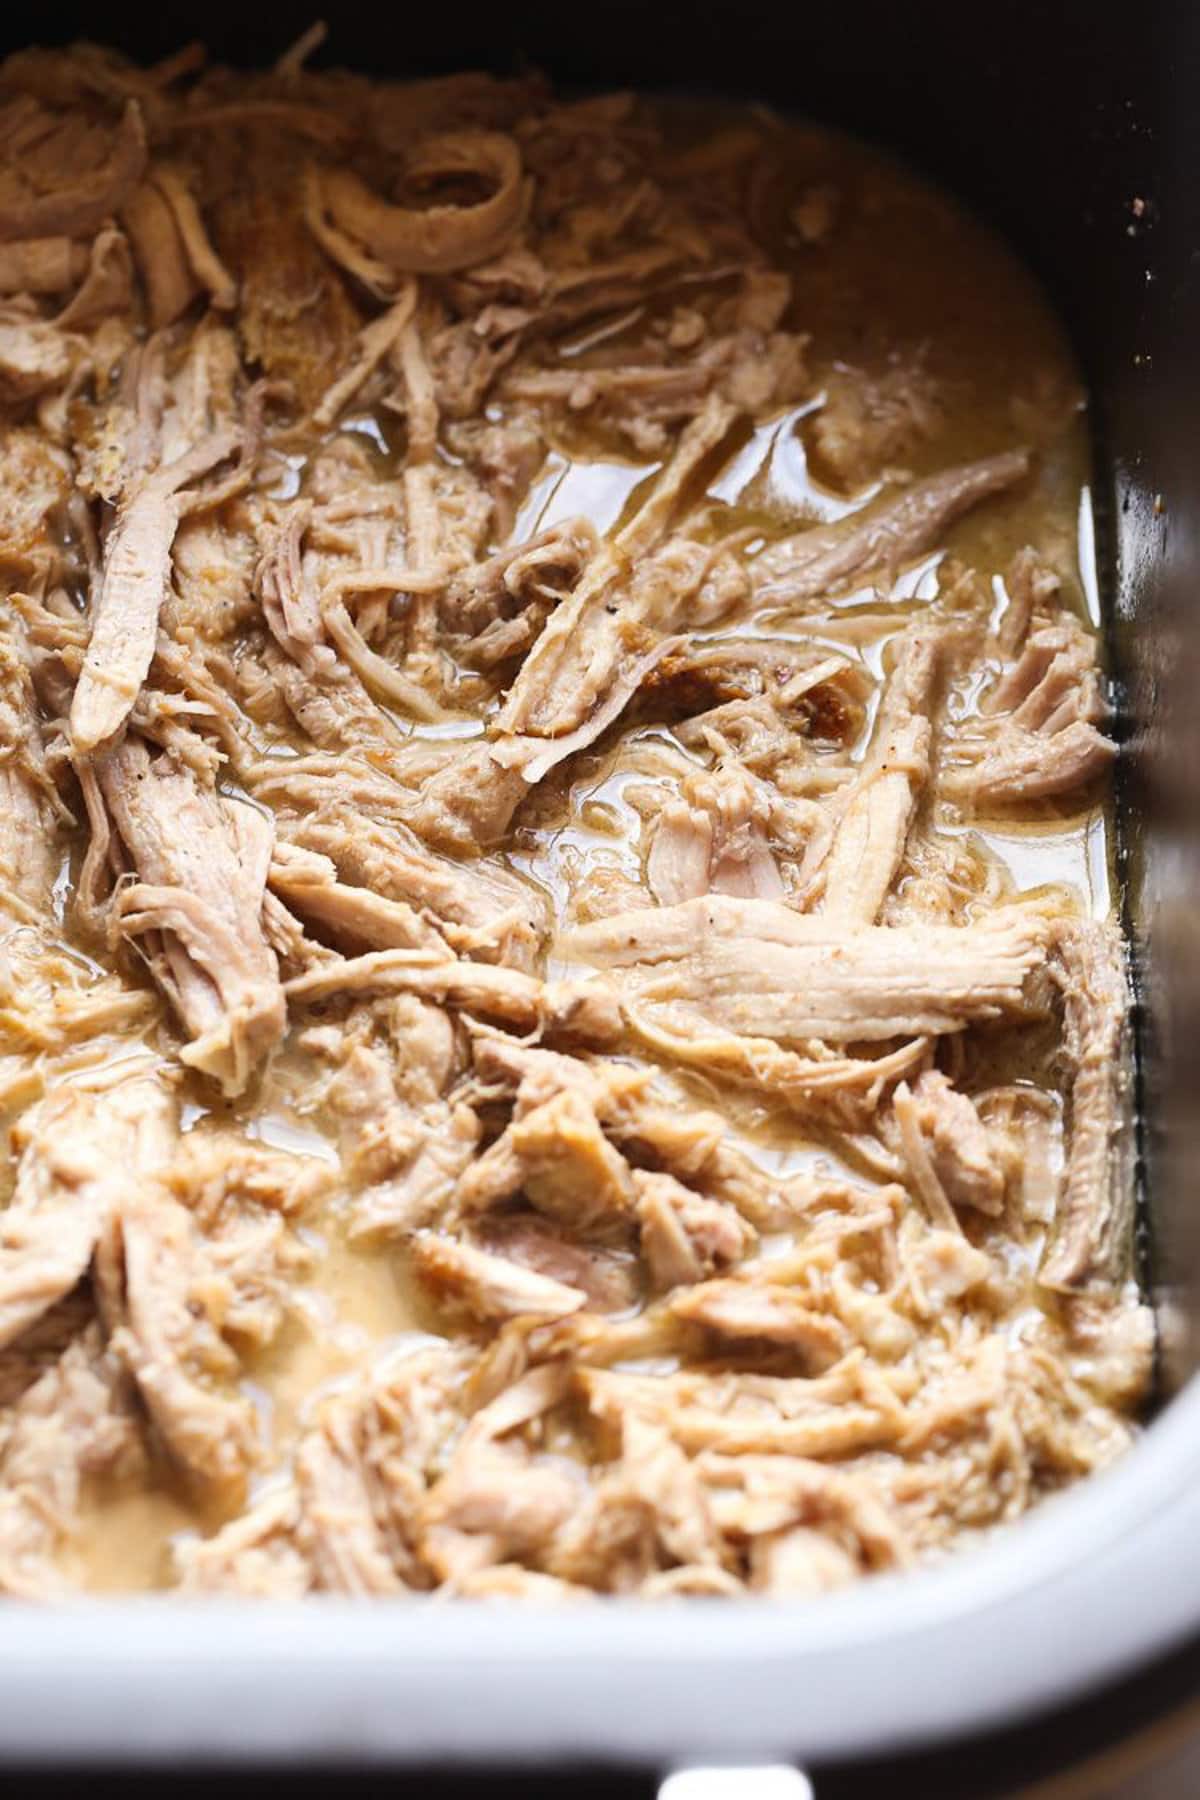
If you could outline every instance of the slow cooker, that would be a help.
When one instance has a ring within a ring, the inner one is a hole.
[[[1143,0],[1138,8],[1039,0],[975,9],[942,1],[807,8],[765,0],[604,0],[584,10],[548,4],[381,10],[344,0],[320,58],[381,75],[535,63],[576,89],[623,86],[748,97],[849,128],[909,158],[998,225],[1042,278],[1073,334],[1094,396],[1096,516],[1124,747],[1119,780],[1120,872],[1138,974],[1143,1262],[1161,1328],[1159,1406],[1138,1447],[1121,1463],[955,1562],[802,1603],[623,1603],[544,1612],[440,1603],[186,1604],[168,1596],[0,1610],[0,1761],[11,1771],[81,1766],[197,1773],[217,1767],[334,1774],[341,1784],[384,1770],[487,1769],[502,1791],[538,1794],[536,1771],[598,1764],[626,1771],[620,1792],[654,1791],[650,1772],[699,1764],[778,1765],[804,1770],[817,1796],[891,1789],[927,1795],[1008,1792],[1200,1693],[1200,1216],[1192,1173],[1200,1163],[1200,697],[1200,458],[1194,442],[1200,368],[1200,12],[1186,0]],[[97,36],[147,61],[199,36],[221,61],[265,63],[309,22],[295,7],[209,2],[99,15],[76,5],[6,11],[4,48]]]

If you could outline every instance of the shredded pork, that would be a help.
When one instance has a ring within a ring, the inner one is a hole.
[[[1075,420],[1032,418],[1027,393],[1075,391],[1068,359],[1028,286],[953,208],[863,148],[771,120],[610,95],[563,101],[535,74],[397,83],[309,70],[316,33],[261,75],[209,68],[198,47],[148,70],[92,45],[14,55],[0,70],[0,1086],[9,1155],[0,1201],[0,1593],[32,1600],[121,1585],[275,1597],[432,1593],[568,1604],[598,1594],[810,1596],[962,1547],[1123,1451],[1149,1383],[1154,1333],[1133,1281],[1129,1013],[1123,953],[1097,870],[1109,766],[1105,683],[1073,556],[1086,456]]]

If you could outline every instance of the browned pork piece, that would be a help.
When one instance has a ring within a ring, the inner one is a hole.
[[[108,215],[115,212],[139,179],[146,162],[146,136],[141,111],[135,99],[127,102],[115,131],[96,124],[80,132],[78,119],[50,114],[32,98],[23,94],[7,100],[0,116],[0,144],[4,145],[0,181],[0,240],[26,240],[52,236],[85,237],[100,226]]]
[[[159,184],[147,178],[133,190],[122,209],[121,218],[145,291],[150,325],[156,331],[172,324],[188,309],[200,288],[190,264],[172,207]]]
[[[837,920],[801,915],[770,901],[733,899],[716,895],[674,906],[617,915],[566,934],[561,946],[572,961],[611,971],[630,1006],[677,1010],[682,1017],[739,1034],[793,1043],[815,1039],[844,1044],[959,1031],[972,1022],[1029,1015],[1037,1011],[1029,980],[1045,959],[1045,930],[1036,916],[1013,909],[967,927],[844,928]]]
[[[0,244],[0,294],[56,294],[67,288],[86,266],[86,252],[66,235],[50,235]]]
[[[198,286],[207,290],[212,306],[220,311],[230,312],[236,303],[236,283],[221,262],[210,241],[186,172],[181,166],[168,162],[159,162],[151,167],[147,184],[155,189],[168,210],[179,245],[188,268],[188,290]],[[154,326],[170,323],[172,315],[151,319]]]
[[[313,409],[349,363],[352,343],[362,324],[361,311],[305,224],[301,181],[294,156],[262,151],[272,138],[269,124],[258,137],[259,153],[243,160],[238,179],[215,219],[216,248],[238,287],[237,329],[245,360],[261,368],[269,380],[290,384],[300,407]]]
[[[1026,451],[1011,451],[916,482],[894,498],[885,499],[864,512],[836,525],[818,527],[772,544],[754,559],[751,569],[756,599],[762,604],[780,608],[797,605],[872,574],[888,575],[936,545],[955,519],[985,499],[1010,489],[1027,475],[1031,462]]]
[[[415,273],[443,273],[487,261],[502,252],[519,222],[526,195],[519,148],[512,138],[497,132],[461,132],[427,137],[409,153],[407,175],[411,182],[464,179],[486,182],[493,191],[479,203],[414,209],[388,204],[347,168],[324,167],[315,175],[319,209],[327,213],[334,227],[391,269]]]
[[[6,574],[27,580],[39,570],[61,566],[60,527],[70,515],[73,472],[68,454],[30,428],[8,427],[0,438],[0,566]]]
[[[52,324],[30,316],[18,305],[0,309],[0,401],[18,403],[42,396],[64,385],[80,361],[82,348],[79,341]]]
[[[118,872],[131,868],[134,881],[117,887],[112,904],[117,933],[138,942],[152,973],[170,1001],[190,1038],[180,1058],[216,1079],[227,1094],[238,1094],[284,1031],[285,1007],[275,956],[263,931],[262,908],[272,849],[272,826],[256,808],[207,789],[169,754],[152,757],[144,741],[133,737],[97,757],[93,855],[110,854]]]
[[[82,280],[56,322],[61,329],[86,330],[115,315],[127,315],[134,302],[134,271],[129,244],[123,232],[114,225],[105,225],[93,241]]]

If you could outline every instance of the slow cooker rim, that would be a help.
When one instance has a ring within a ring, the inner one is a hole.
[[[803,1760],[851,1759],[985,1731],[1048,1711],[1125,1674],[1200,1630],[1200,1379],[1174,1399],[1123,1461],[944,1565],[881,1578],[809,1602],[694,1600],[680,1605],[617,1600],[558,1611],[424,1599],[363,1603],[317,1597],[294,1603],[185,1600],[169,1595],[79,1602],[44,1611],[7,1609],[0,1630],[0,1752],[6,1760],[150,1762],[183,1753],[236,1764],[328,1758],[361,1764],[483,1760],[498,1766],[572,1755],[632,1764],[684,1755],[771,1751]]]

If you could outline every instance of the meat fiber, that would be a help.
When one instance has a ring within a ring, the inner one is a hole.
[[[628,1214],[632,1200],[632,1182],[628,1166],[605,1137],[592,1104],[575,1088],[566,1088],[520,1114],[459,1183],[457,1199],[460,1208],[480,1209],[521,1190],[535,1207],[555,1217],[566,1219],[586,1230],[603,1221]]]
[[[484,1321],[524,1317],[549,1320],[566,1316],[584,1306],[587,1297],[581,1290],[477,1247],[443,1238],[431,1233],[422,1233],[414,1240],[411,1251],[418,1274],[437,1292]]]
[[[783,608],[799,605],[873,574],[889,575],[937,544],[949,526],[973,506],[1014,486],[1028,474],[1031,460],[1025,451],[1012,451],[917,482],[900,494],[836,526],[819,527],[771,545],[755,559],[752,568],[756,599],[764,606]]]
[[[57,1560],[76,1526],[87,1479],[137,1472],[140,1450],[136,1424],[122,1387],[120,1364],[105,1352],[94,1327],[87,1329],[25,1394],[12,1410],[0,1448],[0,1594],[36,1601],[64,1597],[74,1585]]]
[[[98,1268],[101,1304],[113,1351],[129,1369],[166,1451],[209,1500],[228,1508],[239,1503],[259,1450],[259,1427],[251,1401],[231,1385],[239,1369],[238,1347],[266,1347],[280,1327],[291,1283],[307,1261],[277,1215],[261,1205],[275,1183],[281,1185],[289,1207],[299,1203],[294,1159],[268,1157],[203,1140],[178,1159],[158,1186],[125,1187]]]
[[[336,1119],[344,1172],[356,1190],[350,1230],[355,1238],[401,1237],[429,1224],[448,1203],[456,1183],[474,1155],[480,1127],[472,1111],[448,1097],[461,1064],[454,1023],[446,1011],[414,995],[400,995],[374,1009],[352,1011],[344,1027],[314,1025],[300,1041],[326,1072],[317,1087],[322,1103]]]
[[[60,858],[58,840],[65,812],[49,775],[31,676],[17,629],[11,623],[0,635],[0,906],[22,917],[36,920],[46,914]]]
[[[738,1340],[757,1339],[794,1348],[805,1371],[818,1372],[836,1362],[849,1346],[848,1337],[840,1323],[821,1314],[806,1303],[805,1296],[779,1283],[731,1279],[699,1283],[671,1301],[671,1310],[676,1317],[709,1330],[720,1337]]]
[[[684,434],[654,493],[617,538],[617,552],[605,548],[585,573],[569,603],[557,611],[522,668],[501,715],[492,754],[504,767],[521,768],[528,782],[538,781],[565,756],[584,748],[618,717],[647,673],[671,645],[667,634],[711,574],[713,554],[698,545],[673,544],[623,580],[621,556],[645,556],[664,535],[682,488],[696,468],[728,432],[736,413],[726,404],[713,401]]]
[[[956,732],[942,783],[944,792],[981,812],[1065,794],[1094,780],[1109,767],[1118,750],[1098,729],[1106,710],[1095,660],[1095,646],[1073,622],[1040,627],[1029,635],[1020,654],[984,696],[981,722]]]
[[[1035,917],[1014,911],[965,928],[845,928],[822,917],[805,917],[769,901],[710,897],[652,911],[623,914],[573,931],[563,945],[572,960],[615,972],[621,992],[636,1006],[677,1010],[684,1017],[703,1018],[729,1031],[792,1043],[819,1038],[836,1044],[959,1031],[973,1020],[1028,1016],[1036,1010],[1029,979],[1045,960],[1044,931]]]
[[[0,401],[19,403],[61,387],[67,382],[80,358],[80,344],[56,326],[28,316],[14,309],[0,311]]]
[[[31,429],[8,428],[0,445],[0,567],[7,573],[28,577],[37,569],[52,571],[62,563],[58,547],[62,527],[69,517],[72,476],[71,460],[62,450]]]
[[[656,900],[667,906],[711,892],[746,898],[778,899],[784,894],[783,880],[770,845],[770,802],[761,789],[737,764],[683,779],[679,800],[664,807],[658,817],[647,859],[647,881]]]
[[[345,883],[440,921],[445,939],[465,953],[519,967],[529,966],[544,931],[544,909],[536,890],[502,869],[465,866],[428,850],[403,824],[372,819],[361,809],[336,801],[316,815],[283,821],[280,829],[289,844],[329,859]]]
[[[1008,1178],[1014,1159],[1002,1136],[983,1121],[971,1097],[955,1089],[944,1073],[927,1069],[912,1088],[912,1119],[924,1139],[930,1171],[949,1203],[998,1217],[1003,1211]]]
[[[825,380],[825,399],[810,428],[815,467],[845,489],[859,490],[904,459],[913,449],[935,436],[945,417],[939,387],[917,355],[895,355],[883,369],[868,371],[841,363]]]
[[[146,161],[146,133],[139,103],[129,98],[118,125],[105,143],[93,137],[80,158],[81,146],[68,119],[45,116],[32,131],[27,121],[22,122],[27,141],[21,157],[7,158],[0,184],[0,239],[33,239],[62,233],[70,237],[85,237],[119,206],[139,178]],[[18,100],[8,104],[13,113],[21,107]]]
[[[701,1281],[716,1270],[739,1261],[754,1241],[753,1231],[728,1201],[709,1198],[692,1190],[669,1173],[638,1170],[634,1175],[641,1247],[653,1285],[664,1290]]]
[[[1069,1292],[1112,1289],[1123,1281],[1130,1265],[1130,1214],[1133,1201],[1132,1158],[1131,1075],[1128,1052],[1129,998],[1122,949],[1113,929],[1097,922],[1070,922],[1057,932],[1050,967],[1062,994],[1070,1084],[1066,1171],[1051,1240],[1038,1277],[1045,1286]]]
[[[188,486],[234,453],[241,440],[233,430],[216,431],[164,469],[148,477],[123,508],[107,545],[101,581],[93,599],[91,637],[71,711],[71,736],[76,752],[85,753],[113,738],[125,722],[145,680],[153,655],[157,623],[169,574],[172,543],[185,510],[198,501],[184,493]]]
[[[826,914],[866,924],[874,923],[900,866],[918,799],[929,776],[933,732],[930,716],[939,649],[936,635],[917,632],[904,639],[883,703],[874,746],[844,804],[820,872],[824,890],[822,908]]]
[[[88,1270],[96,1246],[125,1191],[139,1182],[152,1181],[162,1168],[172,1148],[171,1112],[166,1094],[155,1082],[142,1080],[100,1093],[66,1085],[59,1087],[19,1122],[20,1157],[13,1199],[0,1216],[0,1348],[10,1343],[74,1288]]]
[[[255,808],[208,790],[169,756],[152,757],[144,743],[132,737],[98,759],[97,781],[105,815],[111,822],[113,850],[130,866],[134,880],[117,888],[112,910],[118,934],[137,943],[189,1036],[181,1059],[213,1077],[228,1094],[240,1093],[285,1028],[285,1007],[275,956],[263,932],[262,909],[271,854],[272,827]]]
[[[527,1030],[537,1030],[583,1043],[609,1044],[620,1034],[620,1012],[614,993],[597,983],[543,982],[519,970],[433,956],[427,951],[389,950],[324,964],[290,980],[286,993],[300,1002],[318,1000],[334,994],[397,993],[425,996],[446,1005]]]
[[[377,893],[372,887],[339,882],[336,865],[330,858],[283,841],[274,847],[269,879],[272,892],[280,896],[295,914],[313,921],[347,950],[426,946],[448,950],[447,943],[425,913],[401,900]]]

